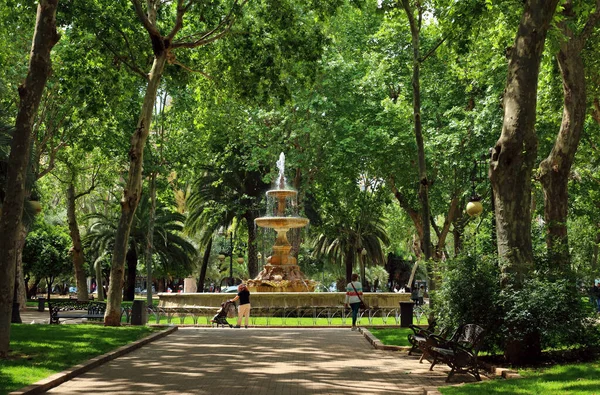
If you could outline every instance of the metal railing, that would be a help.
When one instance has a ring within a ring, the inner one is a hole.
[[[283,326],[289,325],[306,326],[306,318],[314,326],[349,325],[351,320],[351,310],[340,306],[322,307],[302,306],[304,307],[276,307],[252,308],[250,321],[254,326],[260,318],[266,320],[266,326],[272,325],[276,322],[280,322]],[[150,307],[147,309],[148,315],[148,322],[158,324],[163,323],[183,325],[190,322],[194,325],[211,325],[211,321],[218,311],[211,307]],[[377,321],[385,325],[400,325],[400,308],[380,308],[374,307],[359,312],[357,324],[372,325]],[[130,322],[131,309],[124,308],[123,312],[127,322]],[[420,321],[425,314],[413,314]]]

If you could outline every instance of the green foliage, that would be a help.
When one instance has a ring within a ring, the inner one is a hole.
[[[171,211],[168,207],[158,206],[156,209],[153,240],[153,253],[156,259],[155,276],[172,277],[186,277],[192,270],[192,263],[196,250],[194,245],[182,234],[185,217],[181,214]],[[111,254],[118,221],[117,212],[113,211],[113,215],[105,215],[98,212],[88,215],[83,219],[89,223],[88,233],[83,238],[84,244],[98,256],[104,253]],[[136,211],[130,234],[130,244],[138,251],[143,251],[146,244],[149,219],[149,212],[150,200],[144,193]]]
[[[23,258],[24,272],[29,274],[36,278],[40,279],[45,278],[50,287],[55,279],[64,276],[69,276],[72,272],[72,263],[69,256],[69,249],[71,246],[71,241],[67,229],[59,225],[52,225],[42,220],[37,221],[33,229],[27,236],[23,253]]]
[[[386,285],[389,279],[389,274],[383,266],[373,266],[365,268],[365,276],[367,280],[371,286],[371,292],[375,292],[376,290],[385,291],[390,291],[386,289]],[[373,287],[377,286],[377,288]]]
[[[511,287],[501,288],[499,272],[495,258],[461,255],[448,261],[446,270],[442,273],[443,279],[440,289],[435,294],[436,315],[441,326],[454,328],[463,323],[476,323],[486,329],[486,340],[488,347],[502,349],[506,341],[519,340],[539,336],[542,347],[570,346],[584,344],[593,344],[598,341],[598,336],[590,325],[590,310],[578,292],[572,279],[559,279],[549,280],[538,272],[535,276],[527,280],[522,289],[515,289]]]
[[[498,299],[500,310],[498,316],[503,318],[503,324],[499,330],[505,340],[520,340],[539,333],[542,347],[556,346],[560,345],[567,346],[578,344],[590,345],[598,342],[598,335],[593,335],[591,323],[589,306],[583,300],[571,279],[561,279],[550,281],[540,276],[536,276],[525,281],[522,289],[504,288],[500,293]]]
[[[499,272],[496,265],[496,260],[492,258],[467,254],[463,254],[446,261],[447,268],[442,274],[443,278],[438,291],[433,295],[434,299],[435,313],[440,327],[456,329],[461,324],[473,323],[482,326],[486,331],[486,340],[492,344],[496,340],[500,311],[498,307],[498,300],[500,291]]]

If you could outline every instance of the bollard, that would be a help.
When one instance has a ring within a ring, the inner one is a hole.
[[[146,301],[138,300],[133,301],[131,316],[131,325],[145,325],[147,321],[147,316]]]
[[[403,327],[409,327],[413,322],[413,311],[414,303],[412,302],[399,302],[400,306],[400,317],[401,315],[400,326]]]

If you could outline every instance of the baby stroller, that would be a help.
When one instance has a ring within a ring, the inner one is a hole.
[[[235,303],[230,301],[226,301],[221,304],[221,308],[217,312],[217,314],[212,318],[211,323],[217,325],[218,328],[220,324],[223,328],[227,324],[230,328],[234,327],[227,321],[227,316],[235,316],[236,306],[235,308]]]

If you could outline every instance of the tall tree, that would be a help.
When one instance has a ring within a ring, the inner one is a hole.
[[[15,128],[15,134],[11,143],[11,151],[8,162],[7,184],[12,187],[7,191],[3,204],[3,213],[0,217],[0,232],[3,236],[0,240],[0,271],[4,274],[0,279],[0,347],[0,358],[7,357],[10,340],[10,320],[14,287],[16,249],[23,210],[25,191],[25,175],[29,161],[33,123],[51,68],[50,52],[60,38],[56,29],[56,12],[59,0],[41,0],[37,9],[36,25],[30,57],[29,69],[24,82],[19,88],[20,103]]]
[[[223,37],[230,29],[240,8],[245,4],[247,0],[233,0],[228,9],[220,9],[221,3],[213,5],[214,9],[199,2],[179,0],[175,4],[165,3],[159,0],[147,0],[145,10],[139,0],[131,0],[137,16],[150,38],[154,58],[151,70],[147,77],[147,86],[137,126],[131,138],[131,147],[129,153],[130,165],[121,203],[121,215],[117,229],[112,259],[107,308],[104,323],[109,326],[119,326],[121,321],[122,282],[124,278],[126,257],[131,226],[141,194],[143,154],[152,121],[153,111],[161,78],[168,60],[176,63],[174,50],[185,48],[195,48],[209,44]],[[193,7],[197,7],[203,30],[197,31],[186,31],[186,36],[179,39],[175,36],[184,28],[184,17]],[[166,24],[158,19],[159,15],[172,15],[174,19],[170,32],[164,36],[160,28]],[[169,10],[161,10],[162,6],[172,8]],[[209,15],[214,10],[218,16]],[[216,12],[218,7],[222,13]]]
[[[408,0],[402,0],[402,6],[406,13],[409,23],[412,40],[412,79],[411,79],[413,99],[413,114],[414,130],[417,146],[419,185],[419,194],[421,207],[422,241],[422,247],[426,260],[432,259],[432,255],[430,226],[430,214],[428,190],[430,182],[427,176],[427,170],[423,138],[421,116],[421,99],[420,76],[420,70],[422,59],[420,51],[420,33],[423,15],[422,3],[418,1],[413,4]],[[433,278],[430,278],[430,289],[435,289]]]
[[[548,156],[539,164],[539,176],[544,194],[544,218],[547,228],[547,234],[546,241],[550,257],[554,268],[566,270],[569,266],[569,255],[567,229],[568,197],[568,188],[569,176],[584,126],[587,106],[585,68],[582,52],[584,51],[586,42],[600,19],[600,1],[597,0],[594,12],[590,12],[584,25],[579,31],[576,30],[577,22],[583,9],[574,5],[572,0],[567,0],[562,9],[562,19],[558,25],[564,36],[557,54],[557,58],[564,92],[562,121],[552,149]]]
[[[529,0],[524,3],[524,9],[513,46],[510,50],[507,80],[503,101],[504,111],[504,118],[501,136],[492,150],[490,164],[490,177],[495,199],[498,251],[502,274],[502,285],[521,289],[523,282],[533,266],[533,257],[531,227],[531,177],[537,154],[537,138],[535,130],[538,79],[541,59],[547,33],[559,0]],[[504,354],[512,362],[517,362],[526,357],[526,352],[537,352],[527,345],[525,340],[507,341]]]

